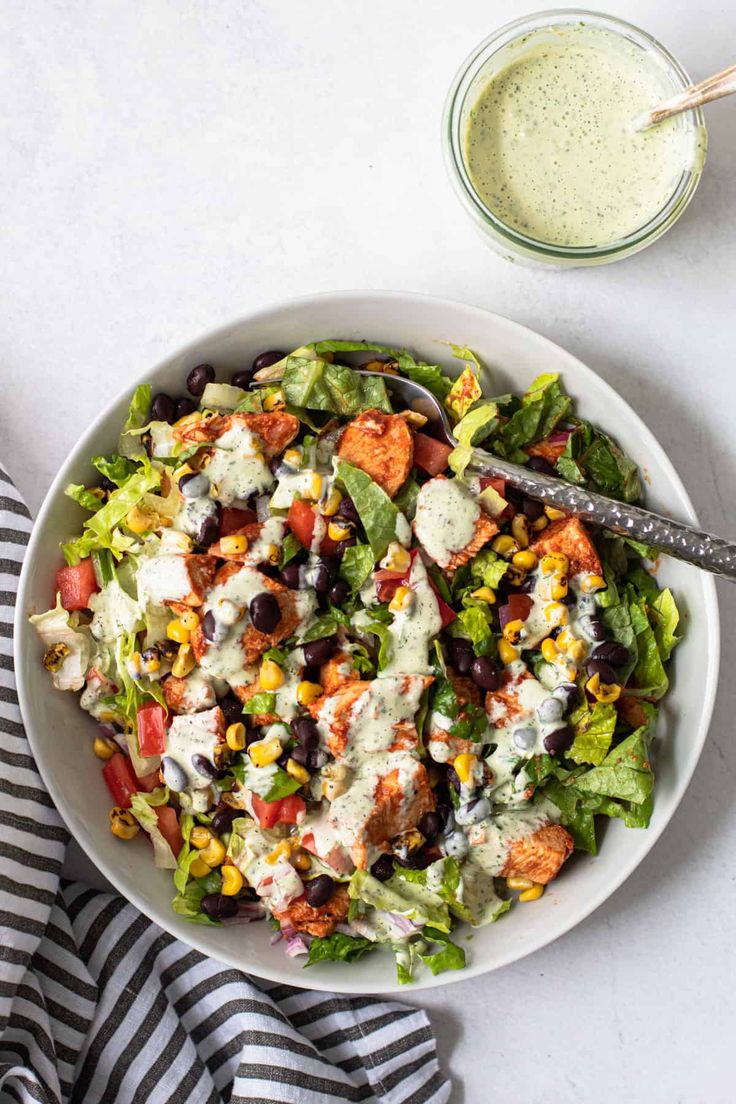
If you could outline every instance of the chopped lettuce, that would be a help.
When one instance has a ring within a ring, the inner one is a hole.
[[[89,490],[83,484],[68,484],[64,490],[64,494],[78,503],[79,505],[93,513],[97,512],[103,505],[103,499],[98,495]]]
[[[163,869],[177,869],[177,858],[160,830],[155,808],[167,804],[169,799],[169,788],[163,785],[150,793],[146,792],[137,792],[131,796],[131,811],[142,828],[148,833],[153,846],[155,867]]]
[[[88,627],[79,627],[77,615],[69,613],[61,604],[61,596],[58,592],[55,607],[43,613],[30,616],[29,621],[35,628],[46,649],[61,643],[67,650],[60,667],[56,670],[51,672],[53,684],[59,690],[79,690],[84,686],[86,673],[92,661],[93,646]]]
[[[453,432],[459,443],[450,455],[448,462],[455,475],[462,476],[471,460],[473,447],[496,433],[500,425],[498,403],[491,401],[485,401],[474,404],[454,428]]]
[[[305,968],[322,961],[333,961],[354,962],[376,948],[376,943],[364,937],[350,935],[340,932],[334,932],[330,935],[325,937],[316,937],[311,940]]]
[[[262,413],[262,395],[260,391],[244,391],[242,396],[236,408],[236,412],[258,413]]]
[[[285,535],[281,548],[279,567],[282,568],[301,552],[303,547],[300,541],[295,537],[293,533],[289,532]]]
[[[402,374],[431,391],[440,401],[444,401],[452,386],[452,381],[439,366],[419,362],[406,350],[398,350],[388,346],[355,341],[325,340],[314,343],[311,347],[319,357],[329,353],[364,352],[373,352],[390,357],[395,360]],[[462,353],[468,352],[469,357],[461,356],[461,359],[475,359],[469,351],[463,349]],[[460,346],[453,346],[453,350],[460,350]]]
[[[489,619],[491,614],[488,606],[478,602],[458,612],[457,618],[447,626],[447,633],[453,637],[460,637],[470,640],[475,650],[478,655],[486,655],[493,647],[493,637]]]
[[[617,722],[617,710],[612,703],[595,702],[592,706],[585,698],[575,711],[570,715],[569,722],[573,727],[575,736],[574,741],[566,757],[577,763],[590,763],[597,766],[606,758]]]
[[[638,804],[642,804],[650,798],[653,788],[654,776],[649,760],[649,741],[651,734],[650,726],[646,725],[635,731],[609,752],[601,764],[577,778],[576,787],[583,791]]]
[[[557,461],[556,469],[562,477],[573,483],[586,486],[627,502],[633,502],[641,498],[641,483],[637,465],[626,456],[610,437],[587,422],[579,422],[568,438],[564,451]]]
[[[466,963],[465,951],[451,940],[447,933],[425,925],[422,930],[422,935],[428,942],[440,945],[441,949],[430,953],[420,953],[419,957],[429,968],[434,976],[449,970],[463,969]]]
[[[681,638],[675,634],[680,620],[679,612],[672,592],[667,588],[660,591],[651,603],[650,610],[654,619],[654,633],[661,659],[664,663],[669,659],[674,648]]]
[[[413,521],[416,511],[416,504],[420,489],[419,484],[410,476],[400,489],[393,501],[398,510],[404,515],[408,521]]]
[[[398,509],[381,487],[370,478],[366,473],[343,460],[338,459],[336,463],[336,473],[353,502],[365,531],[375,560],[384,557],[389,544],[395,538]]]
[[[291,406],[350,416],[367,409],[377,409],[390,414],[392,409],[384,380],[375,376],[366,376],[348,367],[319,359],[291,356],[286,361],[281,384],[286,401]]]
[[[646,602],[643,598],[636,599],[633,588],[629,587],[629,610],[633,629],[636,634],[636,644],[638,656],[633,672],[636,689],[630,692],[658,701],[667,691],[669,683],[655,633],[649,620]]]
[[[117,453],[113,453],[110,457],[97,456],[92,458],[92,464],[102,475],[118,486],[122,486],[136,470],[137,466],[134,461]]]
[[[357,870],[353,875],[348,886],[348,893],[351,900],[359,899],[368,906],[404,916],[418,924],[429,924],[443,932],[450,932],[451,923],[447,905],[440,896],[421,884],[408,882],[395,875],[384,883],[375,878],[366,870]]]
[[[374,555],[369,545],[359,544],[346,548],[340,566],[340,576],[350,587],[353,592],[358,591],[363,585],[373,569],[374,561]]]
[[[204,877],[190,880],[172,901],[173,911],[191,922],[206,925],[219,925],[220,921],[213,919],[201,910],[201,902],[204,897],[214,893],[220,893],[222,886],[222,878],[219,870],[214,870]],[[190,864],[199,853],[192,851],[192,858],[188,860]]]
[[[111,493],[107,503],[86,521],[82,535],[72,542],[61,546],[68,564],[74,565],[87,556],[96,548],[108,548],[117,554],[119,550],[114,541],[115,530],[124,520],[130,509],[141,501],[146,493],[160,486],[161,474],[147,461],[127,481],[122,487]]]
[[[150,384],[142,384],[137,387],[131,400],[127,416],[122,429],[117,450],[123,457],[132,458],[145,458],[145,449],[138,434],[134,433],[146,425],[148,419],[151,402],[152,389]]]
[[[306,633],[299,638],[302,643],[306,643],[334,635],[340,626],[349,627],[350,623],[350,617],[337,607],[332,606],[325,612],[314,619]]]
[[[271,785],[269,789],[262,799],[268,802],[274,802],[282,799],[296,792],[302,784],[281,768],[277,766]]]
[[[571,399],[561,389],[558,375],[549,373],[538,376],[523,397],[520,406],[511,416],[501,430],[500,435],[504,454],[511,459],[523,459],[524,454],[518,455],[523,447],[543,439],[550,435],[558,424],[570,413],[572,406]]]
[[[445,409],[449,412],[454,421],[462,419],[468,412],[474,403],[481,399],[482,391],[475,370],[468,365],[454,382],[444,402]]]
[[[479,586],[483,585],[495,589],[499,584],[509,568],[509,563],[499,557],[496,553],[489,549],[484,549],[476,554],[470,565],[470,574],[473,581]]]
[[[252,696],[243,706],[242,713],[249,715],[274,713],[276,704],[276,693],[268,691],[262,691]]]

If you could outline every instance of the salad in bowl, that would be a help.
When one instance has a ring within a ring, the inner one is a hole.
[[[41,660],[58,690],[80,692],[79,704],[99,723],[93,746],[112,800],[109,828],[122,843],[147,834],[155,865],[171,872],[174,912],[207,926],[266,919],[290,956],[351,962],[384,947],[395,953],[398,981],[464,967],[467,953],[455,929],[486,925],[539,899],[576,849],[595,854],[602,817],[645,829],[652,811],[654,779],[650,751],[680,622],[676,600],[644,566],[649,550],[518,495],[503,480],[479,478],[466,469],[471,445],[630,502],[641,496],[638,468],[600,428],[578,418],[557,374],[541,375],[524,394],[483,395],[478,360],[467,347],[450,347],[465,366],[456,380],[400,348],[324,339],[286,354],[271,350],[226,382],[209,363],[190,369],[184,399],[137,387],[114,454],[92,458],[99,482],[66,487],[87,516],[63,547],[54,608],[30,617],[42,644]],[[397,373],[425,386],[444,404],[460,446],[454,449],[430,434],[423,414],[400,407],[385,380]]]

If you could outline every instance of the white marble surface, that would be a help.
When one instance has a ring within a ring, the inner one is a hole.
[[[45,0],[5,0],[0,17],[0,113],[2,137],[0,244],[3,260],[0,454],[35,509],[60,461],[95,412],[135,374],[181,343],[245,310],[284,296],[335,288],[407,288],[470,301],[519,319],[568,347],[613,383],[647,420],[673,457],[706,525],[736,538],[733,511],[735,476],[736,105],[727,101],[709,109],[710,155],[700,192],[681,224],[653,249],[617,266],[563,273],[513,267],[485,249],[457,204],[444,175],[437,134],[445,89],[462,57],[495,25],[525,12],[520,2],[373,0],[372,4],[181,0]],[[437,1028],[443,1059],[456,1080],[455,1100],[481,1104],[511,1092],[519,1104],[628,1100],[659,1104],[733,1101],[733,973],[736,745],[733,739],[736,590],[721,585],[724,643],[722,684],[710,738],[693,783],[666,835],[626,885],[578,929],[543,952],[494,975],[421,996]],[[723,1],[612,0],[611,8],[660,36],[697,79],[734,61],[736,7]]]

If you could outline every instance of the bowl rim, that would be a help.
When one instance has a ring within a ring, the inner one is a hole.
[[[27,615],[33,563],[47,513],[68,480],[68,471],[90,452],[88,444],[112,410],[140,383],[152,381],[174,361],[195,353],[203,343],[215,341],[232,331],[293,310],[332,301],[336,308],[371,300],[449,308],[492,319],[495,325],[537,344],[541,352],[552,350],[573,365],[583,378],[591,378],[602,391],[625,405],[634,423],[653,447],[658,464],[681,497],[690,522],[697,525],[697,517],[688,494],[672,462],[652,432],[626,400],[602,377],[562,346],[525,325],[481,307],[438,296],[397,290],[364,290],[354,289],[292,297],[258,308],[193,339],[129,381],[102,409],[66,456],[44,498],[33,524],[19,579],[14,622],[14,650],[16,682],[20,712],[34,760],[58,812],[67,827],[66,802],[37,749],[31,718],[31,694],[20,657],[19,643],[30,630]],[[491,964],[472,960],[464,969],[422,979],[413,992],[468,980],[526,958],[572,930],[609,898],[645,859],[667,827],[680,804],[702,754],[714,708],[720,663],[720,618],[714,577],[703,572],[701,578],[709,632],[702,709],[691,743],[698,751],[689,769],[676,778],[669,798],[670,806],[659,822],[645,831],[643,848],[621,864],[598,892],[575,903],[560,923],[552,916],[548,930],[520,949],[511,948]],[[215,955],[198,941],[199,927],[191,924],[191,937],[169,927],[173,915],[152,905],[136,888],[125,885],[116,868],[97,855],[94,835],[83,827],[71,832],[97,867],[123,897],[164,930],[206,956],[216,958],[255,976],[301,988],[340,993],[404,994],[408,991],[397,983],[379,988],[369,988],[348,976],[323,980],[317,970],[311,970],[302,984],[287,968],[250,971],[246,962],[224,950],[222,955]]]

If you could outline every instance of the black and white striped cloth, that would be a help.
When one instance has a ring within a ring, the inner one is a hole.
[[[262,982],[216,963],[165,933],[120,897],[59,880],[68,834],[46,791],[32,759],[21,722],[13,679],[12,618],[20,566],[31,525],[29,514],[7,474],[0,472],[0,1103],[217,1104],[221,1101],[302,1104],[322,1104],[326,1101],[447,1104],[451,1087],[439,1070],[434,1038],[425,1013],[391,1001],[337,996]]]

